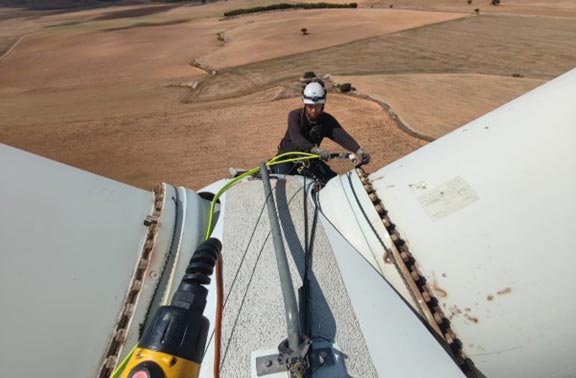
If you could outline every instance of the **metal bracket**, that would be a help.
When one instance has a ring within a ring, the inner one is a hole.
[[[269,355],[256,357],[256,372],[258,377],[281,372],[287,372],[288,368],[285,363],[283,356],[280,354],[273,354]],[[335,365],[335,357],[332,348],[320,348],[311,350],[308,354],[310,364],[313,370],[316,370],[324,366],[331,366]]]

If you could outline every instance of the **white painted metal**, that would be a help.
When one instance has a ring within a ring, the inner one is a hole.
[[[491,377],[576,377],[574,358],[576,354],[576,311],[574,269],[576,261],[576,223],[573,218],[576,213],[576,69],[472,122],[374,173],[370,177],[392,220],[409,245],[421,271],[435,292],[466,352],[485,375]]]
[[[165,194],[162,206],[162,212],[158,224],[159,229],[154,243],[154,247],[150,257],[150,262],[145,274],[137,305],[133,314],[130,319],[130,325],[126,334],[126,342],[121,347],[119,353],[119,361],[121,361],[138,341],[141,334],[142,324],[146,324],[149,319],[149,313],[155,311],[161,303],[154,300],[157,296],[158,287],[161,281],[163,272],[165,268],[165,263],[172,241],[176,221],[175,217],[176,209],[176,205],[172,199],[176,190],[172,185],[164,185]],[[80,203],[78,207],[84,207]]]
[[[146,233],[143,221],[152,209],[153,197],[151,193],[61,164],[0,144],[0,240],[2,253],[0,257],[0,365],[4,376],[41,377],[92,377],[96,375],[124,301]]]
[[[323,224],[333,249],[336,260],[369,351],[374,365],[380,377],[397,377],[414,378],[423,376],[436,378],[465,377],[462,372],[422,322],[394,290],[373,268],[362,256],[326,218],[322,217]]]
[[[368,262],[401,294],[403,298],[415,307],[414,301],[407,288],[401,276],[393,263],[385,263],[385,257],[386,249],[391,250],[396,248],[365,190],[357,174],[350,172],[330,180],[320,193],[319,198],[323,214],[354,248],[361,253]]]
[[[154,197],[152,193],[95,175],[0,144],[0,173],[2,177],[0,188],[0,239],[3,251],[0,255],[0,341],[0,363],[6,375],[57,377],[80,376],[96,376],[118,319],[147,234],[143,221],[152,211]],[[141,326],[157,307],[171,298],[196,247],[204,239],[210,203],[191,190],[164,185],[165,193],[153,249],[142,283],[142,287],[127,329],[125,346],[119,355],[123,358],[138,340]],[[166,265],[166,258],[172,247],[175,258],[175,264]],[[181,227],[176,230],[176,214],[182,215]],[[173,279],[160,282],[164,270]],[[31,355],[35,357],[35,364],[25,363]],[[152,302],[153,296],[160,299]]]

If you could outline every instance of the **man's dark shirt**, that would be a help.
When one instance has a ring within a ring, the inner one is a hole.
[[[309,152],[315,145],[319,147],[323,138],[327,137],[349,151],[356,152],[360,147],[357,142],[347,133],[333,116],[325,112],[322,113],[315,122],[310,122],[305,115],[303,107],[291,111],[288,115],[288,127],[285,135],[278,147],[280,153],[294,151]]]

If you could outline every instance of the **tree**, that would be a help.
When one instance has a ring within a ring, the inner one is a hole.
[[[302,34],[303,35],[307,35],[309,34],[307,28],[301,28],[300,30]]]
[[[346,93],[356,89],[349,83],[344,83],[338,86],[341,92]]]

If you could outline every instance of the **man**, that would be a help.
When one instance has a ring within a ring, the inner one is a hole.
[[[326,136],[347,150],[356,154],[356,165],[366,164],[370,161],[370,157],[349,134],[345,131],[337,120],[330,113],[323,112],[326,101],[326,92],[322,82],[312,81],[303,89],[303,108],[296,109],[289,112],[288,117],[288,127],[285,135],[278,146],[278,154],[294,151],[307,152],[319,155],[322,161],[314,160],[310,161],[313,170],[323,177],[326,182],[337,174],[324,162],[330,159],[330,152],[320,148],[320,144]],[[273,173],[286,174],[295,174],[295,162],[276,165],[272,167]]]

